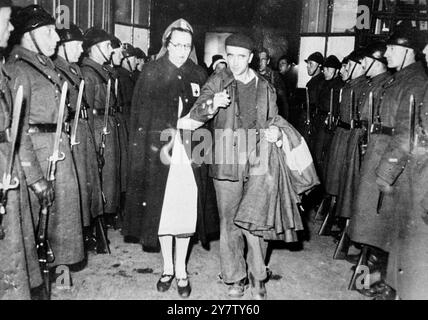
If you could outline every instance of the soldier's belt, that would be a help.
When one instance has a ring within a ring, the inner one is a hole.
[[[347,130],[351,130],[351,125],[347,123],[340,120],[339,120],[337,124],[337,127]]]
[[[6,143],[10,142],[9,141],[10,134],[8,129],[4,131],[0,131],[0,144]]]
[[[30,134],[43,133],[55,133],[57,128],[57,124],[30,124],[29,127],[28,133]],[[63,126],[63,132],[67,133],[66,131],[66,127],[68,126]]]
[[[93,112],[94,116],[104,116],[105,114],[105,109],[93,109]],[[109,114],[110,116],[114,116],[116,112],[116,110],[111,108],[109,108]]]
[[[86,107],[84,110],[83,107],[80,111],[80,113],[79,118],[85,120],[89,119],[88,118],[87,115],[87,111]],[[76,111],[70,111],[69,113],[69,117],[70,119],[74,119],[76,114]]]
[[[372,135],[377,134],[381,134],[391,136],[393,136],[395,131],[395,128],[383,126],[380,124],[373,124],[371,128],[371,133]]]

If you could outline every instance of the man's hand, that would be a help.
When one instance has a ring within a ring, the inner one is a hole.
[[[378,186],[379,190],[385,194],[391,194],[393,192],[393,188],[389,183],[382,179],[378,177],[377,176],[376,182]]]
[[[30,187],[37,197],[41,206],[49,207],[52,205],[55,198],[55,193],[54,188],[52,182],[48,181],[44,178],[43,178],[38,181],[32,184]]]
[[[270,126],[269,129],[265,130],[265,139],[270,143],[276,143],[281,139],[282,135],[282,134],[279,128],[275,126]]]
[[[214,95],[212,107],[212,113],[214,113],[220,108],[225,108],[229,106],[231,102],[230,97],[227,93],[225,89],[223,92],[217,93]]]

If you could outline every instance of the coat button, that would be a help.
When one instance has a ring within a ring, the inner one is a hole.
[[[144,206],[142,207],[144,207],[148,206],[147,205],[146,201],[145,203],[144,201],[142,205]]]
[[[138,131],[141,132],[143,131],[143,128],[139,127],[141,128],[138,128]]]
[[[178,79],[181,80],[183,78],[179,75],[178,74]]]
[[[187,99],[185,99],[185,102],[188,103],[190,101]]]

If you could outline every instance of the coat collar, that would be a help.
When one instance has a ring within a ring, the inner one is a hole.
[[[108,69],[104,66],[99,64],[93,60],[87,57],[85,57],[82,62],[82,67],[85,66],[92,68],[97,71],[97,75],[98,73],[101,77],[102,75],[102,80],[106,82],[110,79],[110,73]]]
[[[45,56],[29,50],[19,45],[16,45],[13,49],[10,55],[13,58],[17,60],[20,59],[26,60],[36,66],[38,66],[42,68],[48,67],[52,69],[56,68],[55,67],[51,59]]]

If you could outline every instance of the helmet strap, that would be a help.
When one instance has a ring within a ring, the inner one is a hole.
[[[38,54],[43,55],[42,51],[41,51],[40,47],[37,42],[34,35],[33,30],[29,32],[31,40],[33,43],[36,49]]]
[[[101,49],[97,43],[95,46],[101,54],[104,59],[104,62],[108,62],[106,63],[110,62],[110,60]]]
[[[406,61],[406,59],[408,54],[408,50],[407,48],[402,62],[400,70],[402,70]]]
[[[370,65],[368,69],[366,70],[365,75],[367,75],[370,70],[371,70],[374,65],[374,64],[376,61],[377,60],[373,60],[373,61]]]

